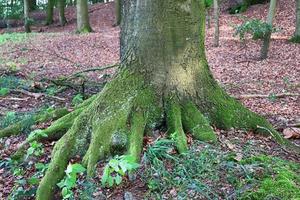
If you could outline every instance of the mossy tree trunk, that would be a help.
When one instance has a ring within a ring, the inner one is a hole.
[[[214,21],[215,25],[214,23],[215,28],[214,39],[214,46],[217,47],[219,46],[219,19],[220,15],[219,0],[214,0]]]
[[[88,7],[88,3],[87,0],[77,0],[77,6],[76,4],[77,10],[77,31],[78,33],[82,33],[91,32],[92,30],[89,21]]]
[[[29,0],[24,0],[24,24],[25,32],[27,33],[31,32],[30,26],[30,22],[29,9],[30,11],[29,4]]]
[[[66,0],[57,0],[57,3],[59,11],[59,21],[61,26],[64,26],[67,22],[65,15],[65,10]]]
[[[47,9],[46,25],[49,25],[53,23],[53,18],[54,10],[55,0],[48,0]]]
[[[263,40],[263,44],[261,50],[261,56],[260,54],[261,59],[266,59],[268,57],[268,53],[270,45],[272,31],[270,31]],[[276,8],[277,0],[271,0],[267,19],[267,23],[270,27],[272,30],[273,25],[273,21],[275,17],[276,12]]]
[[[215,126],[222,129],[237,128],[256,131],[262,130],[272,134],[279,142],[284,143],[282,139],[266,120],[245,108],[224,92],[213,77],[206,60],[204,40],[205,36],[205,5],[203,0],[129,0],[123,2],[122,10],[121,35],[121,65],[117,76],[96,96],[84,103],[81,108],[65,116],[61,122],[69,122],[69,129],[56,144],[52,153],[52,158],[46,173],[41,181],[37,191],[37,200],[44,200],[51,199],[57,183],[64,175],[64,171],[73,155],[81,155],[83,164],[87,167],[88,177],[93,177],[97,162],[106,156],[112,154],[117,147],[113,142],[114,137],[121,135],[127,138],[124,153],[133,156],[138,161],[142,150],[143,136],[147,130],[157,129],[163,125],[167,125],[168,134],[175,140],[178,152],[185,152],[188,148],[185,133],[189,132],[197,139],[216,143],[217,138],[211,126]],[[56,122],[54,127],[50,125],[47,135],[59,130],[60,122]]]

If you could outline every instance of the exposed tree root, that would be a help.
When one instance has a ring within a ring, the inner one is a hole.
[[[70,129],[74,122],[74,121],[87,106],[94,100],[96,96],[92,96],[79,105],[75,110],[63,116],[62,116],[47,128],[43,130],[39,130],[42,132],[39,134],[37,134],[31,137],[28,137],[24,142],[20,144],[17,150],[14,154],[12,158],[17,159],[21,158],[24,155],[26,148],[30,142],[35,141],[50,140],[50,141],[59,139]],[[40,122],[46,121],[49,120],[44,117]]]
[[[61,108],[63,109],[57,109],[49,113],[44,113],[33,116],[33,122],[36,123],[41,123],[46,121],[58,119],[68,114],[68,110],[65,108]],[[1,130],[0,131],[0,138],[7,137],[20,134],[23,130],[24,126],[25,123],[26,125],[26,118],[25,120],[21,120],[21,121],[7,127]]]

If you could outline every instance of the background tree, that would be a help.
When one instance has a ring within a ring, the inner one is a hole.
[[[275,17],[276,9],[277,0],[271,0],[267,19],[267,24],[269,25],[271,32],[270,30],[265,38],[264,36],[263,43],[261,50],[261,59],[266,59],[268,57],[268,53],[271,39],[272,30],[274,17]]]
[[[215,25],[214,41],[214,46],[217,47],[219,46],[219,21],[220,11],[219,4],[219,0],[214,0],[214,19],[215,23],[214,27]]]
[[[24,24],[25,32],[27,33],[31,32],[30,27],[30,18],[29,13],[30,7],[29,0],[24,0]]]
[[[59,21],[61,26],[64,26],[67,22],[65,15],[65,8],[66,0],[57,0],[57,3],[59,11]]]
[[[117,148],[139,160],[143,142],[143,137],[145,130],[157,129],[166,122],[168,133],[176,143],[177,149],[180,153],[187,151],[187,140],[184,132],[190,132],[194,138],[205,141],[216,142],[217,138],[211,126],[223,129],[237,128],[259,132],[275,137],[278,142],[285,144],[286,142],[272,127],[265,119],[250,111],[228,95],[218,84],[211,73],[206,59],[204,42],[205,38],[205,8],[204,1],[194,0],[187,1],[177,0],[153,0],[145,2],[138,0],[124,1],[121,31],[121,63],[118,75],[99,94],[88,99],[76,110],[57,121],[42,132],[50,136],[68,130],[55,145],[47,172],[41,181],[37,191],[37,200],[50,200],[57,183],[64,175],[64,171],[73,155],[83,155],[82,163],[87,167],[88,178],[93,176],[97,162],[113,152]],[[116,137],[126,138],[122,145],[113,142]]]
[[[294,35],[291,39],[292,42],[300,43],[300,0],[296,0],[296,17],[295,30]]]
[[[81,33],[90,32],[92,31],[92,29],[89,22],[88,9],[88,4],[87,0],[77,0],[77,32]]]
[[[54,10],[55,0],[48,0],[47,9],[46,25],[49,25],[53,23],[53,18]]]
[[[121,0],[116,0],[114,1],[115,5],[115,11],[116,21],[114,25],[116,26],[120,25],[121,19]]]
[[[29,5],[30,9],[30,11],[32,11],[36,9],[37,9],[37,0],[30,0],[29,3],[30,7]]]

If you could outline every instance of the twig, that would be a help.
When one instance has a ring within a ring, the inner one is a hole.
[[[292,93],[280,93],[278,94],[271,95],[255,94],[248,94],[237,96],[234,97],[237,99],[242,99],[257,98],[267,98],[271,96],[277,98],[282,98],[290,96],[294,96],[295,97],[300,96],[300,94]]]
[[[73,74],[69,76],[68,76],[67,80],[68,79],[72,77],[76,77],[81,74],[84,73],[90,72],[93,71],[102,71],[108,69],[114,68],[119,66],[121,64],[117,63],[115,64],[113,64],[99,67],[95,68],[86,69],[81,71],[76,72]]]

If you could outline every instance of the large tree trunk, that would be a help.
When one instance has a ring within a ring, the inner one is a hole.
[[[54,8],[55,0],[48,0],[47,9],[46,25],[49,25],[53,23],[53,18]]]
[[[97,162],[106,156],[112,154],[117,146],[112,139],[121,135],[127,138],[126,147],[123,151],[138,160],[142,149],[143,137],[145,130],[156,129],[166,122],[168,132],[175,141],[179,153],[187,151],[187,143],[185,132],[191,133],[196,139],[213,142],[218,141],[211,125],[222,129],[241,128],[248,130],[269,130],[278,141],[284,143],[284,141],[266,120],[251,112],[226,94],[219,86],[213,77],[206,60],[204,40],[205,36],[205,9],[204,0],[127,0],[122,7],[121,38],[121,65],[117,77],[105,87],[102,92],[90,99],[72,113],[65,116],[45,130],[48,134],[57,133],[61,125],[64,129],[69,128],[67,132],[55,145],[49,167],[37,190],[37,200],[44,200],[51,199],[57,182],[64,176],[64,171],[70,159],[75,155],[81,155],[89,177],[93,176]],[[62,126],[66,121],[68,125]]]
[[[29,0],[24,0],[24,24],[25,32],[27,33],[31,32],[30,26],[30,22],[29,9],[30,11],[29,4]]]
[[[268,57],[268,53],[270,45],[272,31],[270,31],[265,37],[263,40],[263,44],[261,50],[261,59],[266,59]],[[273,21],[275,17],[276,9],[277,0],[271,0],[267,19],[267,23],[271,28],[272,30],[273,25]]]
[[[59,11],[59,21],[61,26],[64,26],[67,22],[65,15],[65,8],[66,0],[58,0],[57,3]]]
[[[77,32],[82,33],[91,32],[92,30],[89,22],[88,9],[88,4],[87,0],[77,0]]]

